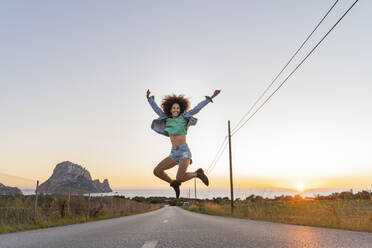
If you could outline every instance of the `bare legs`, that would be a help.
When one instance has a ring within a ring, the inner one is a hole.
[[[155,168],[153,172],[154,172],[154,175],[167,182],[171,184],[173,180],[163,171],[165,170],[173,168],[173,167],[178,164],[169,157],[167,157],[161,161]],[[186,172],[188,167],[190,163],[190,159],[188,158],[183,158],[179,163],[179,168],[177,172],[176,180],[181,183],[189,180],[197,176],[197,172]]]
[[[167,182],[170,183],[173,181],[164,171],[165,170],[173,168],[173,167],[178,164],[169,157],[167,157],[161,161],[155,168],[153,172],[154,174],[154,175]]]
[[[189,180],[197,176],[197,173],[193,172],[186,172],[188,167],[190,163],[190,159],[189,158],[185,158],[181,160],[179,164],[179,168],[177,172],[176,179],[179,182],[184,182]]]

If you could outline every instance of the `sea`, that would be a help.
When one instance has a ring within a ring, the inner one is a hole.
[[[351,191],[354,193],[365,190],[371,193],[371,189],[354,189],[347,188],[339,189],[321,189],[311,190],[300,192],[288,190],[276,189],[234,189],[233,194],[234,199],[239,198],[243,200],[252,195],[261,196],[264,198],[268,198],[272,199],[278,196],[285,195],[289,195],[293,196],[299,194],[303,197],[313,197],[317,195],[325,196],[337,192]],[[113,189],[113,191],[109,193],[94,193],[89,195],[94,196],[111,196],[115,195],[120,196],[124,196],[127,198],[132,198],[137,196],[142,197],[174,197],[175,194],[172,188],[168,188],[164,189]],[[230,189],[196,189],[196,193],[193,187],[181,189],[180,197],[187,198],[207,199],[211,199],[219,197],[227,197],[230,199],[231,194]],[[21,189],[24,195],[30,195],[35,194],[35,189]]]

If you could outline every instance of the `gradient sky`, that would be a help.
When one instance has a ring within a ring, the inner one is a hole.
[[[0,110],[1,116],[0,135],[0,172],[44,182],[51,174],[56,164],[68,160],[86,167],[94,178],[108,178],[113,188],[160,188],[169,186],[152,174],[153,167],[170,153],[170,139],[157,134],[149,128],[155,116],[146,99],[146,90],[150,89],[159,104],[164,95],[171,93],[184,94],[189,97],[193,106],[218,89],[223,91],[196,116],[198,124],[189,129],[187,140],[195,162],[188,169],[209,168],[222,141],[227,134],[227,119],[235,126],[330,7],[334,1],[135,1],[8,1],[0,2]],[[345,187],[372,188],[372,116],[371,25],[372,1],[360,1],[307,61],[261,111],[232,138],[235,187],[295,188],[298,183],[306,188]],[[354,1],[341,0],[295,62],[301,59]],[[229,188],[227,149],[210,174],[211,188]],[[174,177],[176,167],[168,172]],[[193,179],[183,185],[193,185]]]

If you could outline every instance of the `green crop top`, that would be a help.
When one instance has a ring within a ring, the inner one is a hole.
[[[186,125],[187,127],[187,120],[181,115],[180,115],[176,118],[167,118],[166,121],[165,129],[164,130],[170,134],[177,135],[187,134]]]

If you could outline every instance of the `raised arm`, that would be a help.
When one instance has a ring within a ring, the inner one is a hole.
[[[221,90],[215,90],[214,94],[210,97],[211,96],[204,96],[207,98],[198,104],[192,109],[186,112],[190,115],[194,115],[197,114],[200,110],[210,102],[214,103],[212,99],[219,94]]]
[[[149,103],[153,110],[157,113],[159,117],[166,117],[166,115],[162,110],[156,103],[154,99],[154,95],[152,96],[150,96],[151,93],[148,89],[147,92],[147,96],[146,94]]]

